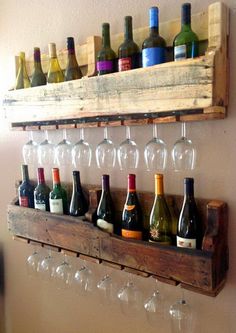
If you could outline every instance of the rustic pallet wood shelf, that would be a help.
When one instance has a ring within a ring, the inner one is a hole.
[[[117,126],[129,124],[137,125],[155,122],[166,122],[220,119],[225,118],[228,101],[228,64],[227,51],[228,27],[228,8],[222,3],[218,2],[210,5],[207,11],[194,16],[194,29],[199,35],[201,40],[207,40],[207,48],[204,54],[198,58],[176,62],[172,61],[151,67],[96,77],[85,77],[79,80],[9,92],[5,94],[3,104],[8,119],[14,129],[46,129],[103,126]],[[177,20],[161,24],[161,33],[167,40],[168,45],[171,45],[173,37],[179,29]],[[95,58],[99,43],[99,37],[90,37],[94,44],[90,49],[90,68],[89,73],[95,73]],[[147,33],[147,28],[141,28],[133,32],[139,45]],[[121,34],[112,37],[113,47],[117,47],[121,41]],[[95,57],[91,61],[91,53]],[[196,22],[200,22],[197,26]]]
[[[224,286],[228,267],[227,217],[227,206],[224,202],[216,200],[211,201],[203,200],[197,200],[205,231],[201,250],[180,249],[174,246],[164,246],[143,241],[127,240],[119,236],[106,233],[100,230],[90,222],[86,222],[74,217],[62,215],[58,215],[18,206],[16,199],[8,208],[8,221],[9,229],[14,236],[26,242],[36,242],[41,245],[64,251],[68,254],[73,255],[118,269],[122,269],[146,277],[153,276],[162,281],[174,285],[180,284],[185,288],[205,295],[216,296]],[[153,199],[153,193],[140,192],[139,197],[146,221],[148,219]],[[126,194],[125,190],[117,190],[113,189],[111,193],[117,209],[117,221],[119,221]],[[99,191],[96,187],[89,187],[90,199],[90,212],[86,215],[90,218],[93,211],[97,206]],[[171,197],[177,208],[181,206],[182,196],[168,196],[167,200]]]

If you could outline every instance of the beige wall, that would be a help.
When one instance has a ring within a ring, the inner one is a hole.
[[[32,251],[31,247],[13,241],[7,229],[6,220],[6,206],[14,196],[14,181],[20,177],[21,149],[27,138],[27,133],[10,132],[5,121],[1,118],[0,145],[1,162],[0,167],[1,180],[0,225],[0,245],[4,251],[5,273],[5,333],[72,333],[141,332],[169,332],[169,321],[163,319],[155,329],[149,326],[142,311],[133,319],[123,317],[116,303],[109,306],[101,306],[95,293],[86,297],[80,297],[71,289],[59,292],[53,284],[46,284],[38,279],[29,279],[25,266],[26,257]],[[196,197],[215,198],[225,200],[229,205],[229,225],[230,267],[226,286],[217,298],[211,298],[188,292],[184,294],[197,312],[194,332],[203,333],[234,333],[236,325],[236,227],[235,223],[236,209],[236,178],[235,174],[236,156],[235,152],[236,138],[236,97],[235,93],[236,85],[236,0],[228,0],[224,2],[231,8],[230,39],[230,105],[227,119],[222,121],[199,122],[188,125],[188,133],[197,146],[199,157],[197,167],[193,174],[196,181]],[[88,35],[99,34],[101,23],[107,21],[111,23],[113,33],[123,31],[123,16],[129,14],[133,16],[135,27],[147,25],[147,9],[155,3],[150,0],[128,0],[124,1],[112,0],[89,0],[27,1],[1,0],[0,9],[0,34],[1,64],[0,87],[2,92],[11,85],[14,75],[14,55],[23,50],[30,55],[34,46],[40,46],[43,52],[47,52],[47,43],[54,40],[59,48],[64,47],[66,37],[70,35],[75,36],[76,40],[83,43]],[[168,164],[168,169],[165,173],[166,179],[166,193],[182,193],[182,182],[183,174],[175,174]],[[161,20],[171,19],[179,13],[181,1],[169,0],[159,0]],[[160,125],[160,133],[170,149],[180,133],[180,125],[176,124]],[[145,171],[142,165],[138,173],[138,189],[153,190],[153,177]],[[151,127],[146,126],[132,130],[134,137],[142,148],[151,136]],[[181,295],[179,288],[159,284],[168,305]],[[86,132],[87,139],[95,146],[102,138],[102,130],[89,128]],[[135,280],[146,297],[154,287],[154,281],[137,278]],[[112,173],[112,185],[126,187],[125,175],[116,169]],[[99,183],[99,171],[91,173],[82,171],[83,182]],[[118,143],[123,139],[124,129],[115,128],[110,132],[114,141]],[[204,9],[212,0],[203,1],[191,0],[195,12]],[[120,286],[126,278],[124,273],[113,271],[112,276],[115,282]],[[102,276],[101,268],[95,266],[93,269],[97,278]],[[78,134],[75,130],[69,133],[71,141],[75,142]],[[42,140],[42,133],[35,136],[38,141]],[[54,138],[55,142],[61,135],[57,133]],[[0,315],[0,330],[3,323]]]

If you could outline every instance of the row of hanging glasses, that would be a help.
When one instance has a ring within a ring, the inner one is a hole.
[[[45,131],[45,140],[39,144],[34,141],[32,132],[30,132],[30,139],[23,147],[23,155],[24,163],[30,165],[38,165],[42,166],[51,165],[56,165],[60,167],[70,165],[78,169],[91,166],[92,150],[91,145],[84,139],[84,129],[80,129],[80,138],[78,142],[73,145],[67,138],[67,131],[63,129],[63,140],[56,145],[51,142],[48,137],[48,131]],[[140,150],[137,144],[131,137],[131,130],[129,126],[126,126],[126,138],[117,148],[108,135],[108,128],[104,127],[104,138],[97,146],[95,151],[96,163],[98,168],[114,168],[117,160],[121,170],[129,170],[139,168]],[[191,140],[186,137],[186,124],[182,123],[181,137],[175,143],[171,152],[171,157],[175,171],[193,170],[196,162],[196,150]],[[144,149],[144,160],[148,171],[161,171],[165,170],[167,163],[167,156],[168,154],[165,142],[158,136],[158,129],[157,124],[153,124],[153,137],[146,145]]]
[[[144,310],[146,314],[147,320],[151,326],[156,327],[160,322],[169,316],[171,323],[172,333],[187,333],[192,332],[193,320],[193,311],[191,307],[186,301],[182,292],[181,298],[175,303],[169,306],[159,289],[159,283],[156,279],[155,286],[147,299],[144,300],[143,294],[141,290],[134,281],[131,273],[124,273],[127,277],[124,284],[121,286],[117,285],[116,279],[113,277],[114,270],[103,267],[102,278],[97,280],[95,269],[84,260],[76,258],[74,262],[65,254],[58,253],[57,255],[51,251],[48,251],[35,247],[34,252],[29,255],[26,262],[29,276],[40,277],[47,282],[54,281],[59,289],[63,289],[70,288],[81,296],[85,296],[92,292],[97,292],[98,297],[102,305],[108,306],[116,302],[119,304],[121,311],[125,316],[132,317],[137,316],[137,311]]]

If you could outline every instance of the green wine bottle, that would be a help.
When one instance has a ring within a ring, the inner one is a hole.
[[[49,198],[50,211],[51,213],[60,214],[68,214],[68,207],[67,194],[64,188],[63,189],[60,182],[59,169],[57,168],[53,168],[52,173],[53,171],[53,189],[50,193]]]
[[[33,87],[37,86],[46,85],[47,82],[45,74],[43,72],[41,64],[41,58],[40,49],[37,47],[35,47],[34,50],[34,71],[32,76],[31,85]]]
[[[96,67],[97,65],[97,71],[98,75],[102,75],[112,73],[115,71],[115,62],[116,56],[115,52],[111,49],[110,40],[110,28],[109,23],[103,23],[102,26],[102,47],[97,56],[97,62]]]
[[[45,181],[44,172],[44,168],[38,168],[38,184],[35,189],[34,192],[34,203],[35,209],[38,209],[44,211],[48,211],[50,210],[49,205],[49,196],[50,190],[48,186],[46,185]]]
[[[80,176],[80,172],[78,171],[73,171],[72,175],[73,177],[73,189],[70,204],[69,210],[69,214],[73,216],[78,216],[82,218],[88,210],[88,205],[83,193],[83,191],[81,185]]]
[[[151,7],[149,10],[149,21],[150,31],[149,36],[148,38],[144,40],[142,47],[142,67],[146,67],[151,66],[158,64],[163,63],[166,61],[166,43],[164,39],[159,35],[159,11],[157,7]]]
[[[126,200],[122,214],[122,228],[121,233],[122,237],[135,239],[142,240],[143,238],[143,234],[144,230],[143,225],[143,217],[140,204],[137,195],[136,191],[135,176],[134,174],[129,174],[128,177],[128,188]]]
[[[102,192],[101,196],[97,210],[97,218],[96,225],[101,229],[110,233],[113,233],[115,228],[114,227],[115,220],[114,211],[114,207],[112,199],[110,192],[109,177],[109,175],[103,175],[102,178]]]
[[[15,89],[21,89],[28,88],[31,86],[29,78],[27,73],[26,66],[25,58],[25,54],[24,52],[20,52],[19,55],[19,65],[18,74],[17,72],[16,80]]]
[[[156,242],[167,245],[171,245],[172,241],[171,236],[171,215],[167,204],[165,198],[164,194],[163,175],[161,174],[155,174],[155,197],[153,206],[151,211],[150,218],[150,230],[149,241]]]
[[[184,178],[184,199],[181,211],[179,218],[177,233],[177,246],[182,247],[194,249],[196,248],[201,249],[202,235],[202,225],[200,220],[198,211],[194,196],[194,178]]]
[[[127,15],[124,19],[124,42],[119,46],[118,53],[118,71],[124,71],[134,69],[139,67],[139,49],[138,45],[134,42],[133,38],[132,21],[132,17]]]
[[[174,49],[174,60],[176,61],[188,58],[193,58],[198,56],[199,54],[198,36],[192,31],[191,26],[191,4],[189,3],[185,3],[182,5],[181,24],[181,29],[180,33],[176,36],[173,43]]]
[[[65,71],[65,81],[75,80],[78,79],[82,78],[82,73],[80,69],[76,58],[75,51],[74,38],[72,37],[68,37],[67,40],[67,46],[68,54],[67,63]]]
[[[64,80],[64,75],[60,67],[56,51],[56,47],[55,43],[50,43],[48,44],[49,52],[49,59],[50,57],[49,64],[49,68],[47,76],[47,82],[50,83],[56,83],[63,82]]]

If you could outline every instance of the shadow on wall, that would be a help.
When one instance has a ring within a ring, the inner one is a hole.
[[[1,243],[0,246],[0,333],[4,333],[4,297],[4,261],[3,249]]]

